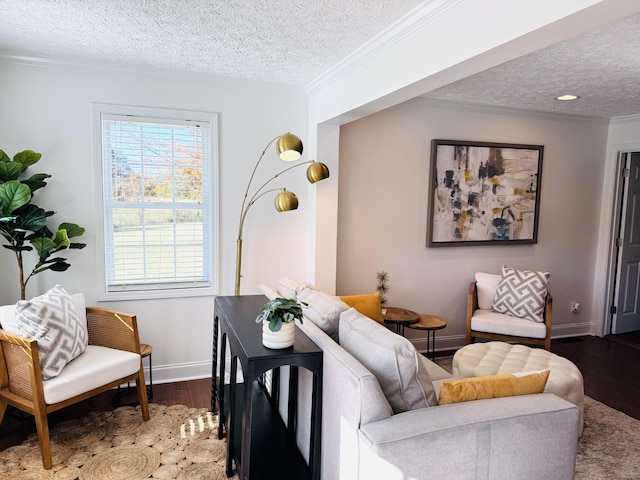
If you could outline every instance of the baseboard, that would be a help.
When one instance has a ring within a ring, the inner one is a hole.
[[[205,378],[211,378],[212,370],[212,361],[201,361],[167,365],[153,365],[153,380],[154,384],[168,383],[198,379]],[[591,324],[571,324],[553,327],[553,333],[552,338],[560,338],[587,335],[591,335]],[[466,344],[466,334],[460,334],[458,335],[437,335],[435,345],[436,352],[441,351],[446,351],[457,350]],[[426,336],[422,338],[414,338],[410,340],[419,352],[424,353],[427,351]],[[148,367],[144,368],[146,382],[149,383],[149,374]],[[239,372],[238,378],[241,378],[241,373]]]
[[[460,335],[438,336],[436,337],[435,348],[436,352],[439,351],[456,350],[466,344],[466,334]],[[410,340],[418,352],[425,353],[427,350],[427,342],[426,338],[415,338]]]
[[[200,362],[190,362],[178,364],[164,365],[153,365],[152,375],[154,384],[170,383],[184,381],[206,378],[211,378],[212,372],[212,361],[202,361]],[[147,366],[144,369],[146,383],[149,384],[149,371]]]
[[[592,325],[588,323],[581,323],[577,324],[573,324],[556,326],[552,327],[552,339],[558,338],[573,337],[588,335],[592,335],[591,330]],[[436,352],[441,351],[445,351],[456,350],[462,347],[466,344],[466,334],[458,334],[460,335],[436,336],[435,348]],[[427,342],[426,338],[412,338],[410,340],[419,352],[424,353],[427,351]]]
[[[573,324],[570,324],[554,326],[552,328],[552,339],[557,338],[572,337],[577,336],[592,335],[592,329],[593,325],[589,323],[577,323]]]

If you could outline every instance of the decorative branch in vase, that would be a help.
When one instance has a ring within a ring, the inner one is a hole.
[[[383,271],[379,271],[376,276],[377,280],[377,285],[376,289],[380,292],[380,298],[383,309],[386,305],[387,299],[386,295],[389,291],[389,276],[387,272]]]

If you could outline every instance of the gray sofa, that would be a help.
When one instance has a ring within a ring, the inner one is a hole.
[[[306,311],[304,324],[299,326],[323,351],[323,386],[321,468],[322,478],[329,480],[381,479],[390,480],[431,479],[556,480],[573,479],[578,435],[579,409],[574,405],[552,394],[541,394],[484,400],[414,409],[395,414],[376,376],[321,329]],[[308,458],[309,411],[312,374],[300,368],[299,382],[298,444],[304,456]],[[423,356],[417,355],[436,387],[451,375]],[[280,288],[262,285],[259,290],[270,298],[285,295]],[[281,399],[283,412],[288,398],[284,395]],[[286,373],[280,377],[282,382],[289,381]]]

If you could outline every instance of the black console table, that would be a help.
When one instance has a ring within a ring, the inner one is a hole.
[[[255,319],[268,299],[262,295],[246,296],[224,296],[216,298],[214,316],[212,387],[212,412],[219,406],[219,438],[223,438],[223,424],[227,434],[227,476],[233,475],[232,460],[235,460],[240,480],[255,480],[263,478],[320,479],[320,449],[322,393],[322,351],[297,327],[294,346],[282,350],[268,349],[262,345],[262,324],[257,324]],[[313,384],[308,466],[296,446],[298,367],[303,367],[313,373]],[[280,366],[290,366],[286,427],[278,412],[279,390],[279,370]],[[225,385],[226,360],[225,355],[227,341],[231,352],[230,371],[230,383]],[[270,393],[260,380],[271,369],[273,373]],[[245,383],[236,385],[237,363],[239,359]],[[220,375],[216,382],[217,365],[220,364]],[[236,394],[239,387],[241,394]]]

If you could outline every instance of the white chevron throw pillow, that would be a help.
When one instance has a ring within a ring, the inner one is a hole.
[[[541,323],[544,322],[543,314],[548,288],[550,272],[533,271],[512,269],[503,264],[502,271],[502,277],[497,286],[492,308],[496,312]]]
[[[37,340],[43,380],[57,376],[68,363],[84,351],[88,342],[88,333],[85,325],[79,318],[73,299],[62,286],[57,285],[45,293],[30,300],[19,301],[16,305],[15,318],[20,334]]]

